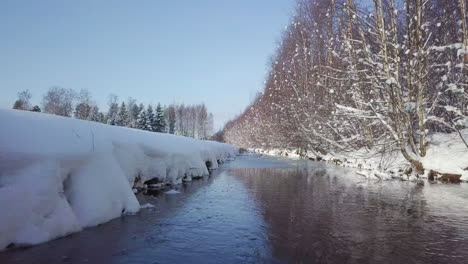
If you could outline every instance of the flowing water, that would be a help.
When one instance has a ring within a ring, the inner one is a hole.
[[[410,182],[392,181],[370,181],[355,174],[353,170],[310,161],[290,160],[247,155],[225,164],[208,178],[187,183],[177,187],[179,194],[156,193],[151,195],[138,194],[141,203],[152,203],[155,208],[143,209],[136,215],[123,217],[97,227],[30,248],[9,250],[0,254],[0,263],[223,263],[423,263],[468,263],[468,185],[427,184],[423,185]]]

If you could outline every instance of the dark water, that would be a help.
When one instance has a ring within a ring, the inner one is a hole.
[[[468,263],[468,186],[464,184],[459,185],[427,184],[423,186],[408,182],[393,181],[389,182],[368,181],[355,174],[352,170],[306,161],[294,161],[252,156],[243,156],[234,161],[226,164],[209,178],[179,186],[180,194],[138,195],[142,204],[148,202],[157,206],[151,209],[144,209],[138,214],[121,218],[67,237],[26,249],[18,249],[0,253],[0,263],[230,263]]]

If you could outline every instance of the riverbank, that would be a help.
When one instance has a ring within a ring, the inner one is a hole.
[[[26,111],[0,110],[0,121],[2,128],[0,135],[0,207],[5,214],[0,218],[0,250],[10,247],[37,244],[80,231],[84,228],[101,224],[125,214],[132,214],[140,210],[140,205],[134,194],[135,189],[146,187],[151,184],[168,185],[176,185],[192,179],[209,175],[209,169],[216,169],[220,163],[237,155],[237,149],[230,145],[184,137],[106,125],[98,123]]]
[[[418,175],[412,168],[409,162],[397,151],[383,154],[375,153],[362,149],[352,153],[329,153],[326,155],[319,155],[310,151],[306,151],[299,149],[248,149],[251,151],[263,154],[277,156],[284,156],[292,158],[299,158],[325,162],[347,167],[358,168],[357,173],[367,178],[383,180],[396,179],[415,181],[426,179],[430,181],[455,182],[468,182],[468,149],[464,144],[457,133],[447,134],[438,133],[430,136],[428,140],[429,144],[427,155],[420,160],[424,168],[424,174]],[[468,129],[461,131],[464,138],[468,138]]]

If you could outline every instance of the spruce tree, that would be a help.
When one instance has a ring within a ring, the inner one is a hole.
[[[155,120],[155,124],[154,126],[155,132],[164,132],[166,131],[166,127],[165,116],[164,111],[159,103],[158,104],[156,110]]]
[[[147,115],[145,109],[143,108],[139,113],[137,120],[137,126],[136,128],[143,130],[147,130]]]
[[[100,122],[102,122],[101,118],[100,120],[99,109],[97,105],[95,105],[91,107],[90,114],[88,118],[89,121]]]
[[[109,109],[109,110],[106,117],[107,124],[112,125],[116,125],[116,121],[119,109],[118,102],[117,104],[118,97],[115,95],[111,94],[109,97],[109,103],[108,101]]]
[[[147,119],[147,123],[145,131],[146,130],[155,132],[155,115],[153,109],[154,108],[150,105],[148,105],[146,112]]]
[[[126,127],[129,125],[129,114],[127,110],[126,106],[124,102],[122,102],[119,109],[116,119],[116,125]]]

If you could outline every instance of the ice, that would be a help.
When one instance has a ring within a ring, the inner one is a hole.
[[[167,191],[164,193],[169,194],[179,194],[180,192],[176,190],[172,189],[172,190]]]
[[[149,203],[147,203],[145,204],[140,206],[140,209],[143,209],[154,208],[155,206]]]
[[[205,163],[210,162],[212,169],[216,169],[219,163],[237,155],[237,149],[227,144],[113,126],[92,122],[26,111],[10,110],[0,110],[0,122],[2,126],[0,134],[0,206],[2,213],[0,220],[0,251],[11,244],[20,245],[30,245],[40,243],[78,231],[86,227],[98,225],[125,214],[133,214],[141,208],[132,189],[146,186],[145,182],[157,178],[160,184],[181,184],[183,177],[204,176],[210,174]]]

